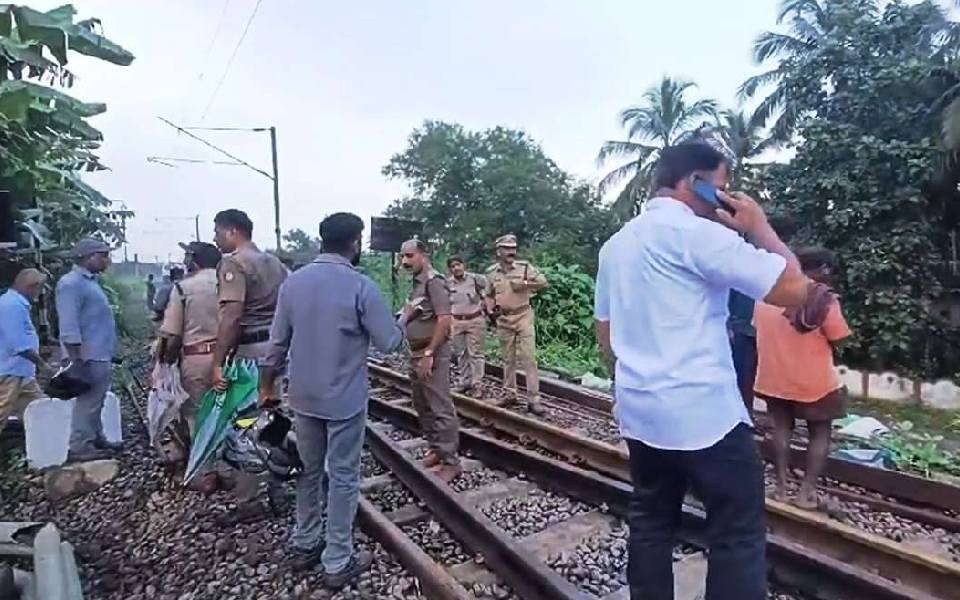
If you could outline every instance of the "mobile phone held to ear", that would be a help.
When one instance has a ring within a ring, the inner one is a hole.
[[[732,206],[720,199],[717,188],[705,180],[699,177],[695,177],[693,181],[693,190],[699,197],[709,204],[718,208],[722,208],[732,214],[736,213]]]

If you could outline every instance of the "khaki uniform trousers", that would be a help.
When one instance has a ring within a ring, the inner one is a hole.
[[[413,403],[418,415],[422,430],[431,450],[446,464],[458,464],[459,460],[457,456],[459,441],[459,421],[450,391],[450,362],[451,354],[449,344],[445,343],[435,351],[432,375],[427,379],[420,379],[416,373],[415,366],[421,357],[411,357],[409,367]]]
[[[539,399],[539,373],[536,358],[536,344],[533,311],[528,309],[524,314],[499,318],[497,325],[497,330],[503,354],[504,368],[504,386],[509,389],[517,390],[516,375],[518,363],[523,370],[526,377],[527,396],[531,399]]]
[[[485,357],[486,318],[481,316],[470,320],[462,321],[453,320],[451,330],[453,347],[457,353],[461,379],[461,383],[474,389],[479,389],[484,375]]]
[[[181,384],[189,396],[181,406],[181,416],[188,425],[191,436],[194,434],[196,426],[196,418],[202,398],[212,386],[211,381],[213,358],[213,353],[184,356],[180,359]]]
[[[4,428],[11,413],[21,419],[26,406],[31,402],[46,397],[35,379],[16,376],[0,376],[0,431]]]

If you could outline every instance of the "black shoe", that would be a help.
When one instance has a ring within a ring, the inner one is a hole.
[[[293,547],[290,560],[291,567],[296,571],[304,571],[309,570],[320,564],[322,555],[325,545],[321,542],[312,549],[306,549]]]
[[[113,458],[113,453],[108,451],[96,448],[90,448],[90,449],[78,451],[69,451],[66,460],[67,463],[74,463],[108,459]]]
[[[99,438],[93,442],[93,446],[98,449],[113,452],[120,452],[123,448],[123,442],[110,442],[104,438]]]
[[[325,573],[323,579],[324,586],[333,590],[339,590],[352,580],[370,567],[373,561],[373,556],[371,552],[365,551],[360,551],[353,555],[345,568],[338,572],[334,573]]]

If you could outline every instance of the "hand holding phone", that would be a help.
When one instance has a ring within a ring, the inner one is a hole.
[[[751,236],[755,236],[763,230],[769,228],[767,218],[763,210],[757,202],[742,192],[727,193],[719,190],[718,198],[726,205],[735,210],[724,208],[716,210],[718,220],[732,229]]]
[[[716,208],[721,208],[732,214],[736,212],[733,206],[723,200],[723,198],[719,195],[720,191],[718,188],[700,177],[696,176],[693,181],[693,191],[703,200]]]

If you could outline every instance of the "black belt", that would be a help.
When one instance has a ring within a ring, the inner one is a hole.
[[[246,332],[241,334],[238,344],[241,345],[245,345],[254,344],[270,340],[270,331],[265,329],[252,332]]]

